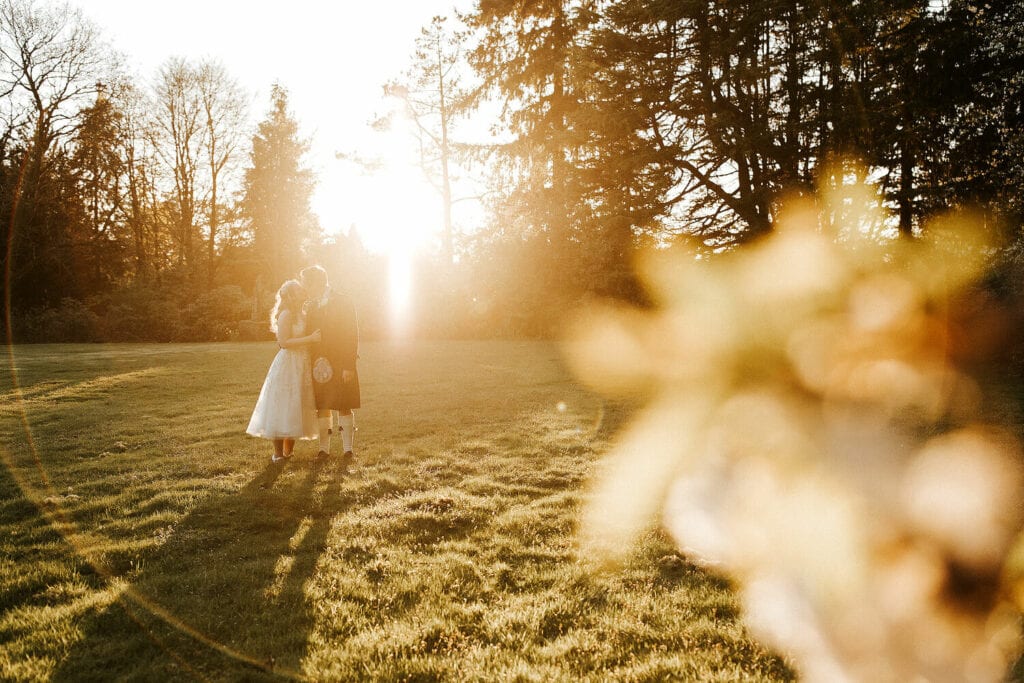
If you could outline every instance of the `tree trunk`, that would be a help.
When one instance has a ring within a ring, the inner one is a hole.
[[[438,79],[441,144],[441,162],[442,176],[441,180],[443,221],[442,246],[445,263],[450,266],[454,261],[453,231],[452,218],[452,195],[449,164],[450,151],[449,134],[449,114],[445,81],[444,59],[441,47],[440,40],[438,40],[437,49]]]

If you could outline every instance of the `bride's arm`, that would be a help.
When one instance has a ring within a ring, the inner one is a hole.
[[[321,337],[319,329],[309,335],[299,337],[291,336],[291,332],[293,325],[291,312],[286,310],[281,312],[278,318],[277,329],[277,339],[279,347],[283,349],[297,348],[312,343],[320,341]]]

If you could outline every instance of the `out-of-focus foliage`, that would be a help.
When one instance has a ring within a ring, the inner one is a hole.
[[[583,540],[597,558],[622,557],[639,531],[660,515],[686,555],[736,577],[752,632],[794,659],[808,681],[998,681],[1017,645],[1023,579],[1012,558],[1023,520],[1024,463],[1016,431],[1006,423],[1018,418],[1015,407],[968,368],[982,366],[977,341],[1006,332],[1002,315],[962,317],[955,311],[978,294],[989,248],[976,219],[956,213],[933,220],[920,241],[886,243],[864,237],[863,226],[874,223],[866,194],[855,201],[836,231],[828,228],[839,202],[850,208],[850,192],[788,202],[773,234],[732,255],[701,263],[687,253],[650,253],[640,263],[656,305],[652,310],[599,309],[582,318],[567,352],[582,378],[609,395],[637,391],[654,398],[623,433],[600,475],[585,517]]]

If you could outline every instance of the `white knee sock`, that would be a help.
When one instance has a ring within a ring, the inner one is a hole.
[[[344,415],[339,415],[338,420],[339,430],[341,431],[343,442],[343,451],[348,452],[353,450],[354,424],[354,415],[350,412]]]
[[[323,417],[318,417],[319,439],[319,450],[329,454],[330,451],[331,436],[330,432],[332,419],[330,415]]]

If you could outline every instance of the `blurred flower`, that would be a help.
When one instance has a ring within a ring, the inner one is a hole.
[[[704,262],[662,252],[649,254],[640,267],[657,305],[652,310],[610,309],[585,312],[567,346],[567,356],[583,379],[609,395],[638,392],[654,397],[623,432],[602,468],[582,525],[583,543],[597,556],[613,559],[628,551],[635,536],[659,514],[686,554],[736,577],[751,631],[793,658],[808,681],[996,681],[1002,677],[1018,640],[1018,611],[1009,598],[1024,591],[1007,583],[1006,564],[1022,524],[1021,506],[1024,478],[1020,446],[1010,431],[985,422],[987,398],[978,383],[955,363],[946,303],[980,276],[987,250],[973,222],[953,216],[931,224],[921,240],[885,243],[869,237],[863,226],[882,224],[869,210],[851,211],[849,197],[825,196],[816,203],[793,201],[772,235],[748,248]],[[832,233],[819,227],[825,214],[838,224]]]

